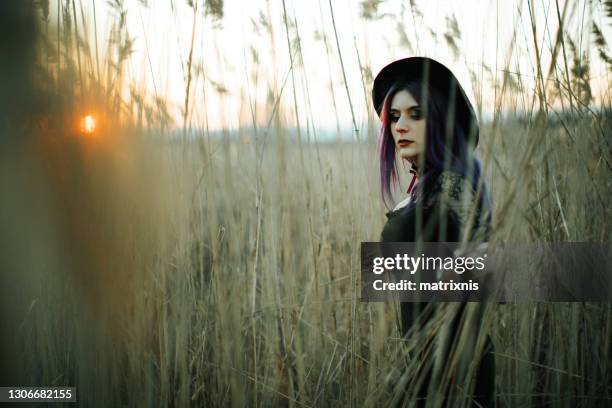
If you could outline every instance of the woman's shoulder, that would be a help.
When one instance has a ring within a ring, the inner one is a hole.
[[[435,173],[432,178],[426,191],[426,199],[437,201],[442,199],[451,200],[457,200],[461,201],[467,199],[472,199],[476,194],[471,181],[468,177],[454,170],[443,170]]]
[[[449,170],[440,172],[432,181],[430,191],[425,200],[424,206],[432,210],[437,209],[447,214],[451,223],[455,223],[457,230],[457,240],[464,236],[464,231],[469,231],[468,240],[486,240],[490,231],[490,208],[486,188],[479,187],[479,192],[476,191],[469,177],[456,171]]]

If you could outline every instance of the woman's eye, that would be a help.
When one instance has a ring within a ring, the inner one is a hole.
[[[420,108],[413,108],[411,112],[411,118],[415,120],[419,120],[422,119],[422,112]]]
[[[390,115],[390,121],[393,122],[397,122],[399,120],[399,116],[397,115]]]

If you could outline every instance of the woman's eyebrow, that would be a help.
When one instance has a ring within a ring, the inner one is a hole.
[[[420,105],[416,104],[418,105],[409,106],[411,107],[406,108],[406,110],[408,110],[416,108],[420,108]],[[401,109],[395,108],[392,107],[390,110],[392,112],[399,112],[400,110]]]

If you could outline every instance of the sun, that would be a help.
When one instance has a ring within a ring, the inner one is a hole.
[[[83,132],[87,134],[92,134],[94,131],[96,127],[96,123],[95,118],[91,115],[86,115],[82,120],[81,127]]]

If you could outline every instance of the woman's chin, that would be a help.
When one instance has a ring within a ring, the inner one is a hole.
[[[405,160],[411,162],[416,162],[417,154],[416,154],[412,152],[408,152],[400,151],[400,156],[402,160]]]

